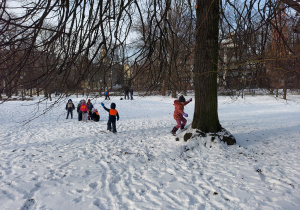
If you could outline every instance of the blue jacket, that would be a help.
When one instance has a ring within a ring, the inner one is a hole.
[[[87,108],[91,111],[93,107],[93,104],[91,103],[87,103]]]

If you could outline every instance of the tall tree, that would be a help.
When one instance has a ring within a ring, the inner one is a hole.
[[[1,76],[7,79],[6,88],[20,86],[20,79],[24,72],[24,67],[28,66],[30,56],[38,54],[45,57],[45,52],[55,52],[55,55],[51,55],[51,66],[44,71],[39,70],[34,75],[35,82],[43,81],[45,91],[54,82],[68,93],[72,92],[74,86],[78,87],[89,79],[88,75],[96,74],[92,65],[99,59],[99,52],[102,48],[106,49],[106,56],[112,59],[104,70],[98,69],[106,82],[106,70],[112,69],[116,56],[116,50],[121,49],[126,43],[134,22],[140,22],[143,47],[134,54],[136,65],[143,67],[135,72],[141,74],[148,73],[147,84],[165,84],[167,72],[171,77],[175,74],[173,83],[178,82],[177,78],[182,77],[182,69],[187,70],[186,66],[180,64],[189,65],[187,57],[179,55],[184,53],[190,47],[190,43],[194,40],[184,35],[194,26],[193,19],[195,11],[191,8],[194,1],[173,0],[146,0],[142,1],[128,0],[97,1],[91,0],[56,1],[46,0],[24,0],[23,13],[19,13],[16,17],[11,15],[11,11],[7,6],[5,1],[0,4],[0,53],[7,55],[0,58],[0,70],[8,69],[6,65],[10,64],[10,71]],[[204,133],[218,133],[224,130],[219,122],[218,113],[217,82],[219,42],[220,5],[223,5],[221,0],[196,0],[196,22],[195,35],[193,81],[195,89],[195,109],[192,127]],[[276,15],[277,5],[274,0],[264,1],[257,0],[237,1],[224,0],[238,15],[241,21],[247,19],[251,22],[254,9],[258,10],[257,14],[262,20],[256,27],[260,29]],[[226,13],[221,17],[231,24],[229,29],[235,29],[237,25],[241,25],[226,19]],[[173,5],[184,8],[187,13],[183,16],[181,10],[175,11]],[[182,25],[188,25],[190,29],[180,33]],[[169,62],[173,62],[176,66],[166,71]],[[235,140],[231,135],[231,139],[224,140],[229,144],[233,144]],[[13,63],[13,58],[18,54],[23,55]],[[74,76],[71,86],[67,81]],[[241,36],[249,34],[249,32],[242,31]],[[238,6],[234,2],[245,5],[242,8]],[[249,29],[251,28],[242,25],[241,29]],[[45,34],[41,39],[41,32],[50,32]],[[47,20],[51,20],[56,24],[49,24]],[[79,64],[78,69],[74,68],[74,64]],[[171,18],[173,13],[175,23]],[[168,51],[173,50],[172,56]],[[294,2],[287,0],[283,2]],[[83,63],[81,58],[85,58]],[[148,70],[143,72],[143,68]],[[12,36],[8,35],[13,32]]]
[[[219,47],[218,43],[219,33],[219,17],[220,19],[219,0],[213,0],[209,1],[203,0],[197,0],[197,3],[195,7],[197,19],[195,37],[196,35],[195,52],[194,77],[195,97],[195,106],[194,117],[192,125],[192,128],[197,129],[205,133],[217,133],[221,131],[222,127],[219,121],[218,114],[217,84],[218,59]],[[234,144],[235,140],[233,136],[229,139],[224,140],[229,144]]]

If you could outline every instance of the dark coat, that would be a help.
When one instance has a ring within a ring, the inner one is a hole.
[[[91,116],[91,119],[94,121],[98,122],[100,119],[100,115],[95,112],[93,112]]]
[[[77,106],[77,112],[80,113],[80,110],[81,104],[80,102]]]
[[[116,122],[116,120],[119,120],[119,116],[118,111],[116,115],[113,115],[109,114],[109,121],[112,122]],[[110,113],[110,110],[112,110],[105,107],[103,107],[106,111]],[[113,110],[115,110],[114,108]]]
[[[72,107],[71,105],[71,107],[68,106],[69,102],[66,104],[66,110],[73,111],[75,108],[74,104],[71,102]]]
[[[129,88],[125,88],[124,92],[126,96],[127,95],[129,94]]]
[[[88,102],[87,105],[87,106],[89,110],[90,112],[94,106],[93,105],[93,104]]]

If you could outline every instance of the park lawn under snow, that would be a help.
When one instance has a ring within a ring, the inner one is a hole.
[[[221,124],[236,137],[237,145],[227,146],[220,142],[204,145],[205,138],[177,142],[170,132],[175,124],[173,117],[173,98],[152,95],[151,97],[135,97],[135,100],[121,100],[116,96],[105,106],[109,107],[111,102],[115,102],[120,116],[117,126],[118,134],[106,133],[106,126],[108,115],[99,104],[104,98],[91,99],[101,116],[100,122],[78,122],[76,110],[73,119],[66,119],[65,101],[55,105],[53,109],[31,122],[24,124],[30,118],[40,114],[51,102],[42,102],[38,107],[32,104],[37,103],[38,97],[33,101],[10,101],[0,105],[0,145],[0,209],[30,209],[51,209],[55,210],[94,209],[300,209],[300,96],[290,96],[288,101],[267,96],[259,96],[234,99],[227,97],[219,97],[219,116]],[[186,106],[185,111],[189,114],[188,125],[192,122],[194,107],[194,101]],[[75,107],[81,98],[72,97]]]

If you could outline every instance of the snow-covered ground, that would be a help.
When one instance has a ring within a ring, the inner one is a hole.
[[[39,107],[30,105],[38,101],[10,101],[0,105],[0,210],[37,209],[69,210],[80,209],[240,209],[300,209],[300,96],[290,96],[288,101],[280,100],[267,96],[247,97],[243,99],[234,100],[228,97],[219,97],[219,116],[221,124],[236,137],[237,145],[227,146],[220,143],[212,144],[212,148],[203,146],[204,139],[198,139],[187,142],[181,141],[177,142],[170,132],[175,124],[173,117],[173,99],[168,97],[153,96],[151,97],[135,97],[135,100],[122,100],[118,97],[113,97],[111,102],[115,102],[120,116],[117,126],[118,134],[105,133],[108,115],[99,104],[104,98],[91,100],[102,116],[100,122],[78,122],[76,110],[73,119],[66,119],[65,102],[56,105],[50,111],[29,123],[24,124],[29,118],[41,113],[50,103],[42,102]],[[185,107],[189,125],[192,121],[194,101]],[[75,107],[81,98],[72,97]]]

